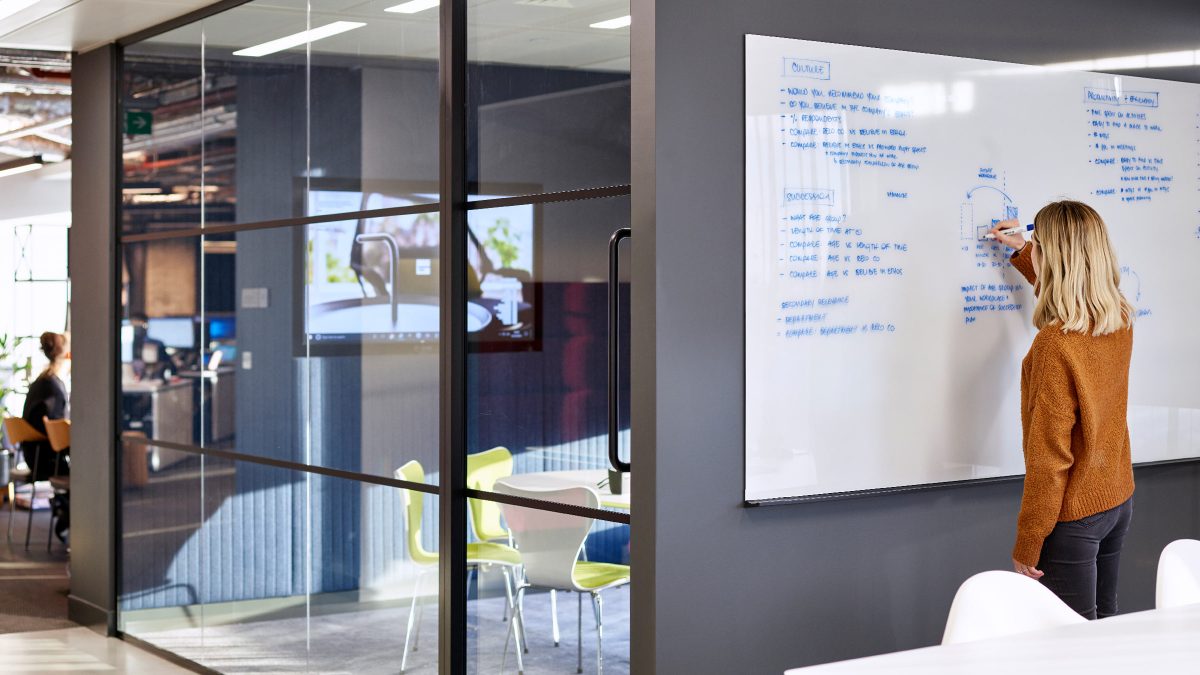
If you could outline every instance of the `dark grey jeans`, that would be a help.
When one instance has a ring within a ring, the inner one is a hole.
[[[1045,573],[1039,580],[1068,605],[1087,619],[1103,618],[1117,614],[1117,583],[1120,553],[1133,511],[1133,498],[1118,506],[1076,521],[1059,522],[1045,540],[1037,568]]]

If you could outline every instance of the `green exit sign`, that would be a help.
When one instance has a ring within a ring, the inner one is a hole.
[[[127,111],[125,117],[125,132],[129,135],[149,135],[152,133],[153,117],[151,112],[133,111]]]

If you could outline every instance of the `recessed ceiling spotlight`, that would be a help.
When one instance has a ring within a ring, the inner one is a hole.
[[[624,16],[613,19],[590,24],[589,27],[599,29],[616,29],[626,27],[631,25],[631,16],[629,15]]]

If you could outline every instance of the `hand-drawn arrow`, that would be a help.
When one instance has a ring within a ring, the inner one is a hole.
[[[1003,191],[999,189],[992,186],[986,185],[982,185],[971,189],[967,193],[967,198],[970,199],[975,191],[982,189],[991,189],[996,191],[1002,195],[1006,201],[1011,203],[1012,199]]]
[[[1123,275],[1127,275],[1131,276],[1135,279],[1136,283],[1135,301],[1140,301],[1141,292],[1140,285],[1140,276],[1128,266],[1123,266],[1120,271]]]

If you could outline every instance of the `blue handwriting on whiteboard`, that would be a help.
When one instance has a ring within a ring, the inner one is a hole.
[[[813,60],[793,58],[784,58],[784,77],[798,77],[822,80],[830,80],[830,63],[826,61]]]
[[[835,192],[831,189],[821,188],[785,188],[784,197],[784,202],[785,206],[790,204],[803,203],[830,206],[834,205]]]
[[[1124,106],[1136,106],[1158,108],[1159,93],[1146,91],[1127,91],[1121,92],[1111,89],[1092,87],[1085,87],[1085,102],[1105,105]]]

